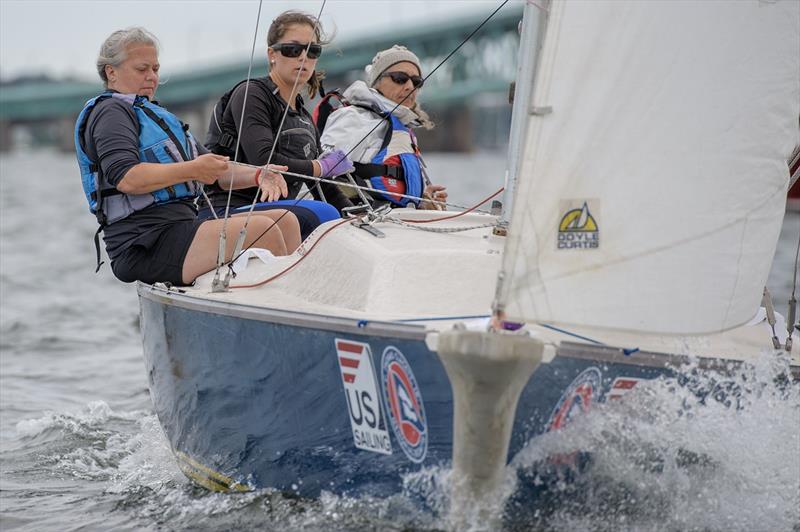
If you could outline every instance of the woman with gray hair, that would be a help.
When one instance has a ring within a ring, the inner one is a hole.
[[[332,112],[325,122],[321,142],[324,149],[337,149],[347,154],[354,164],[356,175],[376,190],[375,196],[396,206],[405,207],[410,203],[422,209],[439,209],[447,199],[446,187],[428,183],[424,174],[414,129],[418,127],[429,129],[434,126],[417,101],[417,95],[424,82],[419,58],[404,46],[395,45],[377,53],[365,70],[365,81],[356,81],[344,91],[343,98],[345,105]],[[400,194],[421,198],[416,200],[396,195]]]
[[[224,226],[228,245],[225,259],[229,261],[237,236],[246,221],[244,216],[202,222],[197,218],[194,202],[203,185],[218,182],[233,188],[260,186],[263,199],[273,200],[286,193],[286,182],[272,169],[251,169],[229,165],[227,157],[208,153],[194,138],[181,121],[154,100],[159,78],[158,44],[154,36],[141,27],[115,31],[103,44],[97,60],[98,73],[106,88],[101,94],[87,102],[76,122],[75,143],[84,191],[91,210],[96,216],[100,226],[95,236],[99,269],[99,234],[102,230],[113,273],[122,281],[167,282],[178,285],[190,284],[198,276],[213,269],[216,264],[219,235]],[[276,255],[292,253],[299,245],[299,227],[295,216],[284,211],[255,212],[249,222],[249,234],[245,244],[268,249]]]

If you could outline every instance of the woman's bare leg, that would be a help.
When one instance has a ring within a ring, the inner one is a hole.
[[[211,270],[216,266],[219,246],[219,234],[225,222],[223,219],[205,221],[200,225],[190,246],[183,263],[182,275],[184,283],[191,283],[197,277]],[[250,219],[244,245],[268,249],[274,254],[279,256],[288,254],[286,242],[279,226],[269,217],[257,216]],[[226,230],[226,260],[230,260],[237,239],[240,231],[247,218],[239,216],[228,218]],[[290,214],[286,217],[291,217],[297,225],[296,218]]]
[[[299,246],[301,242],[301,238],[300,227],[296,217],[291,212],[280,209],[265,211],[254,211],[253,216],[265,216],[276,222],[282,233],[285,241],[288,253],[293,253]],[[239,214],[235,216],[242,216],[247,214]]]

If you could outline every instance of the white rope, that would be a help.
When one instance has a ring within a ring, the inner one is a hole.
[[[312,181],[316,183],[328,183],[340,186],[372,193],[390,194],[390,195],[413,200],[425,201],[444,207],[451,207],[455,209],[464,210],[468,209],[469,207],[447,202],[443,202],[423,197],[391,192],[385,192],[369,187],[361,186],[344,181],[312,176],[286,171],[275,171],[278,173],[285,175]],[[233,164],[253,168],[259,168],[246,163],[236,162]],[[484,214],[492,214],[487,211],[475,209],[473,212],[478,212]]]
[[[440,233],[451,233],[462,232],[485,228],[493,228],[499,226],[498,222],[475,225],[471,226],[451,227],[443,227],[437,228],[419,224],[409,223],[393,216],[387,216],[375,221],[381,221],[390,222],[401,226],[429,232]]]

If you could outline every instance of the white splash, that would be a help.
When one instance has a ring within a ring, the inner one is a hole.
[[[596,529],[639,528],[650,530],[791,530],[800,520],[800,386],[787,382],[788,364],[786,357],[764,352],[752,366],[740,366],[728,376],[689,365],[680,369],[680,377],[642,383],[621,400],[599,405],[589,415],[581,416],[562,430],[533,439],[514,459],[511,466],[517,471],[534,470],[547,462],[549,456],[586,452],[592,457],[585,471],[573,472],[573,482],[554,486],[565,497],[556,499],[563,505],[548,520],[548,526],[556,530],[588,528]]]

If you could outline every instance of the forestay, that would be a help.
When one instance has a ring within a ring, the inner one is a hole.
[[[572,324],[657,333],[697,334],[721,331],[747,322],[756,312],[769,271],[781,225],[788,179],[787,158],[798,141],[798,117],[800,113],[800,2],[744,0],[722,2],[670,1],[558,1],[551,3],[530,108],[538,110],[528,120],[503,269],[505,273],[498,300],[508,319]]]

